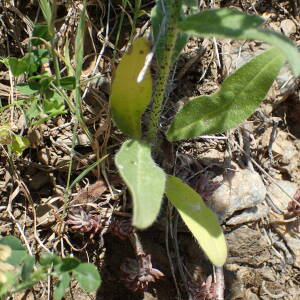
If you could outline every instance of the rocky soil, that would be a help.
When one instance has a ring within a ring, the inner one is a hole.
[[[102,75],[97,81],[83,87],[84,98],[83,113],[86,123],[91,129],[97,142],[93,146],[83,131],[78,129],[74,152],[72,146],[74,122],[70,113],[56,117],[42,124],[28,128],[21,108],[15,107],[1,111],[1,120],[9,123],[15,133],[29,135],[31,146],[20,156],[11,156],[4,145],[0,147],[0,236],[15,235],[37,256],[47,250],[64,255],[74,255],[85,261],[95,262],[99,269],[104,283],[96,294],[86,294],[74,283],[65,299],[155,299],[159,300],[178,299],[206,299],[200,291],[214,270],[178,216],[168,204],[164,203],[160,217],[152,227],[138,234],[139,241],[126,239],[126,230],[130,230],[131,202],[129,194],[117,173],[113,163],[113,157],[124,138],[111,124],[108,105],[109,89],[114,68],[114,55],[120,56],[129,38],[130,24],[125,16],[119,41],[116,42],[118,18],[122,11],[119,0],[109,1],[96,1],[88,6],[89,28],[85,43],[86,61],[83,78]],[[292,76],[289,67],[285,65],[264,102],[248,120],[235,129],[220,135],[203,137],[178,143],[173,146],[163,143],[162,148],[169,160],[165,164],[197,190],[216,213],[226,235],[229,251],[229,257],[224,267],[225,299],[239,300],[274,299],[300,300],[300,242],[299,238],[300,180],[300,80]],[[255,41],[238,42],[223,40],[191,38],[174,70],[170,90],[170,101],[165,110],[162,127],[167,125],[173,114],[191,97],[214,93],[226,76],[269,46]],[[267,26],[290,37],[300,48],[300,1],[228,1],[202,1],[198,2],[201,9],[212,7],[229,7],[265,17]],[[32,29],[28,20],[42,20],[37,1],[4,1],[0,11],[0,56],[22,56],[27,50],[23,42],[30,34]],[[134,263],[135,252],[132,245],[141,244],[145,253],[150,254],[153,268],[161,271],[165,276],[150,285],[145,291],[134,291],[125,271]],[[78,207],[83,207],[88,215],[95,209],[105,222],[100,231],[86,233],[75,231],[68,222],[70,216],[64,214],[65,202],[71,212],[76,215]],[[10,76],[5,67],[0,64],[0,102],[3,107],[14,100],[23,99],[21,94],[16,91]],[[108,157],[102,165],[85,175],[72,190],[70,195],[64,195],[70,162],[73,157],[71,177],[72,181],[94,162],[108,153]],[[14,295],[11,299],[49,299],[48,289],[44,282],[25,292]],[[69,22],[67,18],[70,6],[62,4],[58,6],[56,27],[58,31]],[[61,52],[67,36],[71,46],[74,41],[74,28],[67,26],[59,45]],[[148,18],[144,16],[138,20],[138,29],[144,31]],[[154,1],[142,1],[144,11],[150,11]],[[106,34],[109,40],[104,43]]]

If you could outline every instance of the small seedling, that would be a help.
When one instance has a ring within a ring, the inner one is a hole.
[[[192,138],[203,135],[220,133],[237,126],[249,117],[263,100],[286,59],[297,77],[300,73],[300,57],[297,49],[287,37],[261,27],[264,21],[260,16],[246,14],[239,11],[228,9],[217,9],[198,12],[185,17],[184,10],[187,6],[196,6],[195,0],[157,0],[151,14],[153,47],[151,51],[149,41],[143,38],[134,41],[130,52],[124,55],[115,73],[110,100],[111,111],[114,122],[121,131],[129,137],[116,155],[115,162],[120,173],[130,190],[133,201],[133,225],[140,229],[145,229],[155,221],[159,213],[164,193],[178,211],[184,221],[193,234],[208,257],[215,266],[223,266],[227,256],[227,249],[224,236],[215,214],[207,207],[200,195],[181,180],[168,174],[156,164],[154,159],[159,142],[158,131],[164,101],[168,101],[166,96],[170,70],[191,34],[208,38],[229,38],[239,40],[260,40],[275,46],[256,57],[225,79],[219,91],[213,94],[192,99],[177,113],[165,135],[170,142]],[[158,70],[157,78],[153,85],[148,66],[153,54],[156,58]],[[142,118],[148,106],[150,107],[149,117],[150,121],[145,130],[141,128]]]
[[[101,282],[100,276],[96,267],[90,263],[81,263],[77,258],[71,257],[61,258],[53,254],[49,253],[42,255],[39,261],[29,254],[18,239],[12,236],[6,236],[0,240],[0,298],[4,298],[14,293],[31,287],[41,281],[45,281],[49,276],[56,281],[54,289],[54,299],[57,300],[62,299],[67,289],[69,288],[71,280],[76,280],[81,288],[88,292],[93,292],[100,286]]]

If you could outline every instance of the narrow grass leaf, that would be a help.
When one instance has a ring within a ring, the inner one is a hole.
[[[79,85],[82,68],[83,60],[83,51],[84,41],[85,23],[86,3],[86,1],[84,1],[84,5],[81,12],[80,17],[79,23],[76,35],[75,42],[75,54],[76,66],[75,73],[76,81]]]
[[[185,183],[176,177],[168,175],[166,186],[166,195],[178,211],[186,225],[194,236],[205,253],[213,264],[217,266],[221,266],[225,263],[227,256],[227,247],[224,235],[216,217],[212,210],[207,207],[203,201],[200,195]]]
[[[249,117],[259,105],[266,95],[282,66],[284,62],[284,57],[278,49],[273,48],[255,57],[227,78],[223,83],[221,89],[217,93],[207,96],[202,96],[194,99],[187,103],[179,113],[175,117],[167,133],[168,140],[173,141],[191,138],[202,135],[220,133],[235,127]]]
[[[52,31],[52,9],[49,1],[47,0],[39,0],[39,3],[44,17],[47,23],[48,28],[51,33]]]
[[[132,138],[139,139],[141,136],[141,118],[151,98],[152,92],[152,81],[150,72],[148,69],[142,81],[138,83],[137,78],[145,63],[145,60],[150,51],[150,43],[144,38],[134,41],[133,43],[131,51],[123,56],[121,61],[117,68],[112,85],[112,91],[110,99],[110,104],[113,120],[120,130]]]
[[[129,188],[132,196],[134,206],[133,209],[133,225],[141,229],[147,228],[149,226],[154,222],[158,215],[160,209],[165,186],[165,172],[156,165],[151,156],[151,147],[139,141],[131,140],[127,140],[122,146],[115,158],[116,165],[122,177]]]
[[[250,15],[235,10],[225,9],[206,10],[194,15],[188,17],[179,23],[178,26],[181,30],[190,34],[195,34],[204,37],[209,37],[230,38],[240,40],[244,40],[248,39],[255,40],[260,40],[270,44],[276,47],[282,51],[289,62],[295,76],[300,76],[300,64],[295,62],[300,62],[300,55],[294,44],[286,37],[278,33],[269,30],[265,30],[258,27],[264,23],[263,19],[255,15]]]
[[[88,167],[77,176],[70,186],[69,189],[73,189],[71,188],[75,185],[85,176],[92,170],[96,167],[105,159],[109,156],[107,155],[104,156],[100,158],[95,162]]]

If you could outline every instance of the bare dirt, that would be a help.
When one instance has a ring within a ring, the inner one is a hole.
[[[19,237],[37,257],[48,249],[61,255],[73,255],[96,264],[100,271],[103,282],[97,293],[86,294],[74,282],[65,299],[195,299],[212,299],[201,295],[201,286],[213,272],[213,268],[175,212],[168,204],[164,203],[159,219],[152,227],[138,234],[145,253],[150,254],[153,268],[160,270],[165,276],[150,285],[145,291],[132,291],[134,283],[128,281],[121,267],[127,258],[135,259],[135,252],[127,236],[132,207],[129,193],[119,177],[113,163],[113,155],[125,138],[112,125],[109,115],[108,100],[112,73],[115,67],[113,53],[120,57],[129,38],[130,24],[125,15],[119,41],[116,43],[121,1],[96,1],[88,5],[88,17],[85,46],[86,61],[83,77],[88,78],[99,74],[103,77],[88,84],[83,106],[84,119],[95,137],[96,143],[92,145],[82,129],[77,130],[74,152],[72,148],[74,121],[69,113],[51,119],[43,124],[28,128],[22,110],[16,107],[1,112],[2,121],[10,124],[16,134],[29,135],[31,146],[19,157],[9,154],[5,145],[0,147],[0,236],[13,235]],[[161,164],[192,185],[216,212],[225,232],[229,250],[229,257],[224,267],[225,299],[278,299],[295,300],[300,298],[300,261],[299,214],[294,216],[290,203],[292,198],[298,201],[297,191],[300,187],[300,113],[299,80],[291,75],[289,68],[285,67],[263,103],[251,117],[238,128],[217,136],[194,139],[170,146],[166,141],[161,144],[165,156]],[[266,45],[251,41],[244,42],[191,38],[179,59],[170,88],[170,100],[165,109],[162,127],[167,126],[175,112],[191,97],[214,93],[227,75],[264,49]],[[2,1],[0,8],[0,56],[21,57],[26,51],[25,39],[29,37],[32,29],[28,20],[43,22],[37,1]],[[286,35],[300,47],[300,1],[225,1],[199,1],[201,9],[212,7],[228,7],[263,16],[267,26]],[[65,202],[71,214],[79,213],[75,205],[82,207],[94,219],[93,209],[103,222],[101,230],[92,230],[86,233],[73,230],[69,215],[64,213]],[[58,31],[66,24],[59,46],[62,54],[68,36],[71,53],[77,21],[67,19],[70,5],[58,4],[56,27]],[[12,94],[15,100],[24,99],[15,90],[6,68],[0,65],[0,100],[2,106],[12,103]],[[73,180],[95,160],[109,154],[102,165],[85,175],[68,195],[64,194],[68,175],[69,163],[72,157],[71,179]],[[25,292],[14,295],[12,299],[49,299],[47,283],[43,283]],[[138,20],[138,30],[144,27],[148,19],[146,15]],[[150,12],[152,1],[142,1],[144,10]],[[96,59],[100,52],[104,54],[96,67]],[[109,28],[105,43],[105,28]]]

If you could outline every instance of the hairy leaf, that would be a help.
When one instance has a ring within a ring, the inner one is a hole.
[[[198,242],[212,263],[217,266],[221,266],[225,263],[227,256],[227,247],[224,235],[216,217],[212,210],[207,207],[203,201],[200,195],[185,183],[176,177],[168,175],[166,186],[166,195],[178,211],[183,220]]]
[[[152,81],[149,69],[146,73],[143,80],[138,83],[137,78],[145,63],[145,60],[150,51],[150,46],[148,41],[144,38],[134,41],[131,51],[123,56],[121,61],[117,68],[112,85],[112,93],[110,99],[110,103],[113,120],[120,130],[132,138],[140,139],[141,135],[141,117],[145,110],[151,98],[152,92]]]
[[[273,45],[278,48],[283,52],[290,64],[295,76],[300,76],[300,63],[296,63],[300,61],[300,55],[297,49],[291,41],[286,37],[278,33],[269,30],[265,30],[257,27],[264,23],[263,19],[255,15],[249,15],[238,11],[227,9],[216,9],[214,10],[207,10],[191,16],[180,22],[177,26],[183,31],[192,34],[196,34],[202,37],[211,37],[230,38],[240,40],[250,39],[255,40],[260,40]]]
[[[116,164],[122,177],[128,186],[132,195],[134,205],[133,210],[133,225],[141,229],[147,228],[149,226],[154,222],[159,212],[164,191],[165,185],[165,175],[162,169],[161,169],[156,165],[151,156],[151,150],[149,146],[139,141],[127,140],[122,146],[115,159]]]
[[[167,137],[171,141],[190,138],[207,134],[213,134],[223,132],[238,125],[250,116],[265,97],[284,62],[284,58],[282,54],[278,49],[274,48],[264,52],[254,58],[235,72],[224,81],[220,90],[215,94],[196,98],[187,103],[174,119],[167,133]]]

